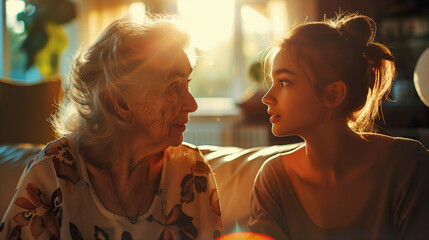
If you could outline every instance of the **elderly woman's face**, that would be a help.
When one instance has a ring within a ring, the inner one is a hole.
[[[159,56],[150,63],[149,72],[145,77],[152,82],[146,95],[128,99],[130,109],[135,122],[136,131],[144,137],[148,139],[153,140],[155,144],[164,144],[168,146],[176,146],[181,144],[183,140],[183,133],[186,129],[185,125],[189,119],[188,114],[197,110],[197,104],[194,98],[189,91],[188,86],[190,80],[189,75],[193,72],[187,56],[182,50],[179,53]]]

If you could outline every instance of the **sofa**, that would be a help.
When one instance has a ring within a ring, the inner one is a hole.
[[[301,143],[293,143],[284,145],[264,146],[245,149],[245,148],[221,146],[204,145],[198,146],[214,171],[218,186],[222,216],[225,233],[248,230],[247,221],[250,214],[249,197],[254,179],[261,165],[270,157],[278,153],[290,151],[298,147]],[[22,143],[18,144],[3,144],[0,144],[0,188],[2,192],[0,196],[0,216],[3,216],[13,196],[18,181],[25,166],[43,147],[43,145],[37,144]]]
[[[0,211],[0,217],[3,216],[13,196],[18,181],[26,165],[44,146],[36,143],[46,143],[56,138],[47,120],[56,108],[57,103],[62,99],[61,78],[52,78],[33,84],[19,84],[9,79],[0,79]],[[246,148],[206,145],[198,146],[214,171],[217,180],[223,221],[225,233],[248,230],[247,223],[250,212],[249,197],[255,176],[263,163],[270,157],[278,153],[292,150],[303,143],[289,143],[291,144]]]

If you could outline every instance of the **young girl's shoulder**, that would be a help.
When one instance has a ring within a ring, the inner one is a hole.
[[[284,170],[284,166],[293,164],[289,162],[296,162],[298,154],[302,154],[302,151],[305,151],[305,145],[304,143],[302,144],[297,144],[294,148],[290,149],[287,151],[276,154],[272,156],[265,161],[261,167],[261,172],[269,173],[276,173],[280,172]]]
[[[305,147],[305,143],[303,143],[303,144],[299,146],[291,151],[285,152],[281,154],[280,153],[280,158],[283,163],[287,165],[293,164],[297,163],[306,152]]]
[[[404,170],[411,169],[420,168],[429,170],[429,150],[424,147],[422,143],[416,140],[408,138],[400,137],[392,137],[379,134],[373,134],[367,138],[369,139],[373,138],[377,140],[373,141],[383,144],[384,143],[387,147],[387,151],[386,155],[385,160],[386,167],[394,169],[400,169]]]
[[[394,150],[398,148],[402,151],[417,151],[426,150],[422,143],[414,139],[407,138],[403,137],[395,137],[382,134],[374,133],[364,133],[366,134],[362,134],[362,137],[367,140],[367,142],[374,146],[385,145],[391,146],[389,149]]]
[[[407,158],[414,159],[420,161],[428,162],[429,164],[429,150],[425,148],[422,143],[418,141],[413,139],[397,137],[392,145],[391,150],[394,154],[395,155],[400,155]]]
[[[411,153],[428,154],[428,148],[427,150],[420,141],[413,139],[402,137],[394,137],[381,134],[372,133],[370,134],[365,134],[364,137],[368,139],[370,143],[371,142],[390,145],[390,148],[389,146],[391,152],[399,152],[407,154],[407,153]]]

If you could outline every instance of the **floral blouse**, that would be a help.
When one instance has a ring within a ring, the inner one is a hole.
[[[141,240],[148,239],[152,240],[161,239],[214,239],[220,236],[222,232],[222,226],[217,187],[212,171],[196,147],[183,144],[177,147],[169,147],[164,151],[161,181],[151,206],[147,212],[136,219],[130,219],[112,213],[102,205],[93,188],[89,179],[85,161],[80,155],[78,143],[72,138],[62,138],[48,144],[26,167],[20,180],[14,197],[0,225],[0,239],[86,239],[118,239],[127,240],[136,239]]]

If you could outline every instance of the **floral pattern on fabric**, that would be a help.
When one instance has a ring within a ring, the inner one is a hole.
[[[81,180],[78,173],[76,164],[73,156],[70,150],[70,146],[68,140],[64,138],[59,140],[51,143],[46,147],[45,152],[46,156],[50,156],[54,165],[55,170],[58,178],[64,179],[67,190],[70,194],[73,194],[75,190],[74,187],[75,184]]]
[[[99,240],[109,240],[109,236],[104,230],[97,226],[94,226],[95,232],[94,239]]]
[[[80,231],[76,225],[70,222],[69,225],[70,235],[72,240],[83,240],[85,239]],[[110,239],[108,234],[101,228],[99,226],[95,225],[94,228],[94,235],[93,235],[95,240],[108,240]],[[121,235],[126,235],[125,232]],[[122,239],[127,239],[123,237],[122,237]]]
[[[219,228],[223,228],[223,224],[221,218],[220,204],[217,192],[217,189],[212,189],[209,198],[212,209],[215,216],[216,223]]]
[[[135,239],[208,240],[218,238],[222,231],[221,224],[217,224],[217,219],[220,215],[217,196],[216,183],[210,168],[205,162],[199,150],[185,145],[167,148],[164,153],[162,176],[160,186],[156,193],[154,202],[147,216],[139,220],[137,224],[133,224],[120,216],[111,217],[112,213],[102,207],[96,207],[97,201],[91,188],[91,183],[87,176],[86,164],[79,154],[79,145],[74,138],[63,138],[47,145],[37,157],[32,160],[25,169],[13,201],[0,224],[0,239],[64,239],[71,240],[110,239],[131,240]]]
[[[183,203],[191,203],[194,199],[194,186],[197,193],[207,192],[207,177],[210,171],[210,170],[206,163],[198,161],[190,168],[192,173],[185,175],[180,185],[181,187],[181,194],[180,192],[181,197],[180,202]]]
[[[45,231],[47,232],[52,239],[59,239],[59,228],[61,227],[62,215],[62,208],[60,204],[62,203],[62,194],[59,188],[53,192],[49,203],[45,198],[45,194],[33,184],[29,182],[25,189],[29,198],[21,197],[17,198],[14,202],[14,204],[26,210],[25,211],[19,212],[13,218],[17,224],[8,235],[9,239],[20,238],[22,227],[30,226],[32,236],[36,239]]]
[[[69,224],[69,228],[70,234],[72,240],[84,240],[83,236],[76,225],[70,222]]]
[[[191,174],[187,174],[183,179],[180,185],[181,187],[181,194],[180,192],[181,197],[180,202],[183,203],[189,203],[193,201],[195,196],[193,189],[194,184],[193,183],[193,175]]]
[[[70,222],[69,224],[70,236],[72,240],[85,240],[85,239],[80,231],[76,225]],[[107,240],[111,239],[107,233],[101,228],[100,227],[95,225],[94,228],[94,235],[93,235],[95,240]],[[128,231],[124,231],[121,236],[121,240],[133,240],[130,233]]]
[[[209,173],[209,168],[206,163],[205,163],[201,161],[197,161],[192,167],[192,171],[194,176],[195,188],[196,189],[198,193],[206,192],[207,190],[207,177]]]
[[[164,214],[164,221],[162,222],[158,220],[154,219],[152,215],[147,221],[154,221],[164,226],[164,230],[160,234],[159,240],[192,240],[196,239],[198,235],[198,231],[196,227],[192,223],[193,218],[185,214],[182,210],[182,204],[176,204],[171,210],[169,214],[167,215]]]
[[[26,165],[25,169],[25,173],[27,173],[33,164],[35,162],[36,162],[39,157],[39,155],[31,159],[29,163]]]
[[[130,233],[127,231],[125,231],[122,233],[121,240],[133,240],[133,238],[132,238]]]

